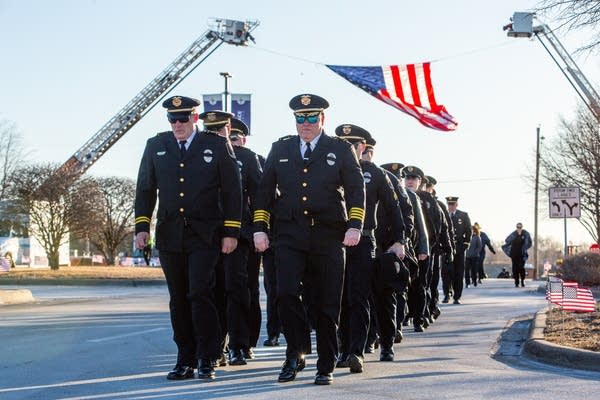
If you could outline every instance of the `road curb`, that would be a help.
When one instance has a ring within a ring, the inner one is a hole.
[[[530,326],[528,338],[525,343],[524,348],[524,352],[529,356],[539,361],[549,364],[570,368],[594,371],[600,371],[600,353],[592,351],[568,347],[555,344],[544,340],[544,330],[546,326],[546,313],[548,309],[547,307],[537,312]]]
[[[35,300],[30,290],[24,289],[0,289],[0,305],[5,305],[25,303],[34,302]]]

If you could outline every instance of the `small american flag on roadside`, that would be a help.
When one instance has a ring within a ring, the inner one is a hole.
[[[563,287],[563,292],[562,309],[566,311],[587,312],[594,312],[596,308],[595,301],[592,292],[588,289],[576,287]]]

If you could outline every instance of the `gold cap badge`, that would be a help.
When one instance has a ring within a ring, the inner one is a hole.
[[[175,107],[179,107],[182,103],[182,99],[179,97],[174,97],[172,100],[172,105]]]
[[[300,100],[302,105],[306,106],[310,104],[311,102],[311,97],[308,95],[303,95]]]
[[[208,121],[215,121],[216,119],[217,118],[215,113],[208,113],[206,117]]]
[[[344,125],[342,129],[343,133],[346,135],[350,134],[352,129],[350,125]]]
[[[394,163],[394,165],[393,163],[391,167],[393,171],[398,170],[399,166],[397,163]]]

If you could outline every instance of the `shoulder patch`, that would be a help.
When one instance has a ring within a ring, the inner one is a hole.
[[[298,135],[288,135],[284,136],[278,139],[278,141],[282,141],[290,139],[295,137]]]

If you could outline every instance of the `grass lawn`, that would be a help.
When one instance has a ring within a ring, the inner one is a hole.
[[[95,266],[62,266],[57,270],[52,270],[48,268],[24,268],[18,267],[9,271],[10,272],[0,273],[0,283],[5,279],[37,279],[42,280],[65,279],[104,279],[108,280],[112,279],[116,280],[121,279],[160,280],[164,280],[164,275],[161,267],[149,267]]]

